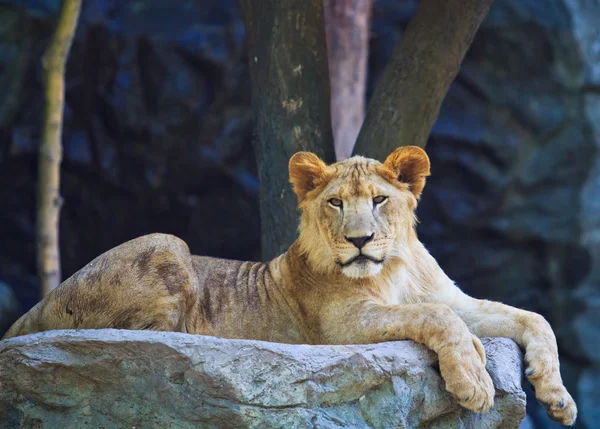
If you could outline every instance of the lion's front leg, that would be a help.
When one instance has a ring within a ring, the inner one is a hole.
[[[541,404],[545,407],[550,418],[559,423],[566,425],[572,425],[575,421],[577,414],[576,404],[564,386],[560,375],[557,343],[553,332],[549,324],[541,315],[512,307],[500,303],[475,299],[462,294],[451,306],[464,321],[472,332],[479,337],[505,337],[513,339],[525,350],[526,374],[535,389],[536,397]]]
[[[412,340],[424,344],[438,354],[441,375],[445,380],[447,390],[455,396],[461,405],[476,412],[485,412],[493,405],[494,387],[491,379],[485,368],[486,359],[484,350],[480,340],[471,333],[465,324],[448,306],[439,304],[419,304],[384,306],[371,303],[364,303],[349,307],[340,304],[337,308],[330,307],[322,319],[322,339],[324,343],[347,344],[373,343],[398,340]]]

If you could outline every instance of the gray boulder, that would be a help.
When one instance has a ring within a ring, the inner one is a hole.
[[[459,406],[447,391],[436,367],[436,355],[422,346],[409,341],[355,346],[318,346],[292,345],[157,332],[113,330],[54,331],[6,340],[0,343],[0,427],[73,428],[340,428],[517,428],[525,415],[525,395],[521,388],[522,355],[515,343],[506,339],[484,339],[488,360],[488,368],[496,387],[495,406],[486,414],[475,414]]]

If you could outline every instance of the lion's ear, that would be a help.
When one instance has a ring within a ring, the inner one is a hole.
[[[417,146],[404,146],[397,149],[391,154],[387,158],[384,163],[384,166],[393,173],[398,180],[409,185],[412,193],[419,198],[425,185],[426,177],[430,175],[430,161],[425,151]]]
[[[290,182],[292,183],[294,191],[298,197],[300,202],[304,199],[307,193],[319,186],[326,178],[326,172],[327,166],[316,154],[309,152],[298,152],[292,156],[289,162],[289,168]]]

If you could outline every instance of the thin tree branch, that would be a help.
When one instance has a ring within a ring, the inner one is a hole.
[[[384,71],[368,106],[366,117],[358,137],[354,153],[374,158],[383,159],[398,146],[411,145],[425,146],[433,125],[439,114],[440,107],[478,28],[485,17],[493,0],[422,0],[416,13],[410,22],[390,62]]]
[[[41,284],[42,294],[46,295],[59,285],[61,279],[59,245],[59,217],[62,200],[60,193],[60,166],[62,158],[62,148],[61,141],[64,101],[64,79],[65,65],[74,35],[81,6],[81,0],[63,0],[60,11],[56,28],[49,45],[43,57],[42,62],[45,73],[45,112],[39,156],[39,176],[37,204],[37,257],[38,273]]]

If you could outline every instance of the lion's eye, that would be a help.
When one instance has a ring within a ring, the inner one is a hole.
[[[374,204],[377,205],[382,203],[388,198],[385,196],[376,196],[373,200]]]
[[[342,200],[336,198],[332,198],[328,200],[329,204],[336,207],[342,207],[343,203]]]

